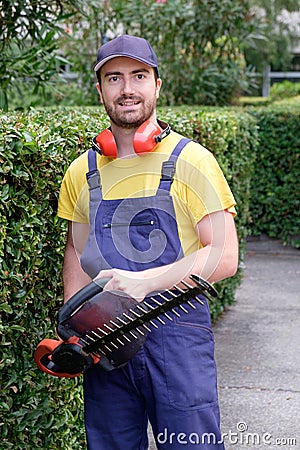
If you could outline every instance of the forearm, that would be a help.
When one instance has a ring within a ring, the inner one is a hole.
[[[80,257],[73,246],[71,244],[67,244],[65,251],[63,270],[64,297],[64,302],[68,301],[72,295],[73,295],[83,287],[91,282],[91,278],[85,273],[81,267],[80,262]]]
[[[189,278],[191,274],[196,274],[212,283],[234,275],[237,267],[237,261],[235,255],[228,253],[221,252],[219,248],[214,248],[210,246],[207,246],[191,254],[172,264],[156,268],[143,272],[153,290],[161,290],[169,288],[183,280],[191,282]]]
[[[136,272],[130,272],[118,269],[103,270],[98,274],[98,278],[109,277],[112,279],[106,284],[106,289],[116,289],[124,291],[136,299],[141,300],[152,291],[160,291],[171,288],[182,280],[190,281],[189,276],[193,273],[198,275],[210,282],[215,282],[234,275],[237,269],[238,263],[238,241],[233,218],[230,213],[219,212],[208,216],[201,221],[198,225],[199,241],[201,235],[202,248],[195,252],[184,257],[180,260],[167,265]]]
[[[233,276],[236,272],[238,265],[238,240],[232,216],[228,213],[224,214],[214,214],[213,219],[217,228],[213,233],[206,233],[211,228],[206,225],[209,221],[207,217],[200,225],[199,223],[199,236],[202,236],[203,242],[203,247],[197,251],[172,264],[158,268],[152,269],[145,275],[156,282],[160,288],[167,284],[172,285],[182,280],[188,281],[190,275],[193,273],[198,275],[212,283]]]

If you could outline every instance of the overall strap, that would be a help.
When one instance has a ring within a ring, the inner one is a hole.
[[[91,148],[88,152],[88,170],[89,170],[86,175],[87,182],[89,187],[90,195],[90,200],[102,199],[102,191],[99,171],[97,167],[97,156],[95,151]]]
[[[191,140],[187,138],[182,138],[178,143],[171,154],[168,160],[163,162],[162,166],[161,177],[160,183],[157,191],[157,195],[165,194],[169,194],[173,180],[174,174],[175,174],[176,164],[178,158],[180,154],[183,149]]]

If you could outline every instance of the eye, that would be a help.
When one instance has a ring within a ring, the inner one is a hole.
[[[118,81],[119,80],[119,76],[115,75],[110,77],[108,78],[110,79],[108,79],[110,83],[114,83]]]
[[[136,78],[140,80],[144,79],[145,77],[145,75],[141,73],[139,74],[137,74]]]

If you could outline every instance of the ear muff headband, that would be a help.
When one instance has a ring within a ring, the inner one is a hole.
[[[160,127],[150,121],[146,121],[138,128],[134,136],[133,146],[136,153],[139,154],[146,153],[154,151],[159,142],[161,142],[164,138],[170,134],[170,126],[164,122],[160,122],[163,128],[162,132]],[[92,146],[99,154],[112,158],[116,158],[118,154],[116,143],[113,134],[110,129],[105,129],[97,136],[92,140]]]

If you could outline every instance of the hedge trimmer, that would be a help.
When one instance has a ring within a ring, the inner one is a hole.
[[[189,276],[194,285],[181,281],[182,288],[177,285],[172,289],[145,298],[142,302],[138,302],[121,291],[107,291],[102,289],[108,280],[95,280],[75,294],[58,312],[56,331],[59,339],[44,339],[38,345],[34,355],[35,361],[41,370],[53,376],[72,378],[80,375],[94,364],[98,364],[106,370],[112,370],[123,366],[135,355],[142,346],[149,332],[161,325],[165,325],[167,319],[172,321],[174,317],[183,313],[188,314],[190,308],[196,309],[195,301],[203,305],[203,298],[217,297],[217,291],[206,281],[196,275]]]

